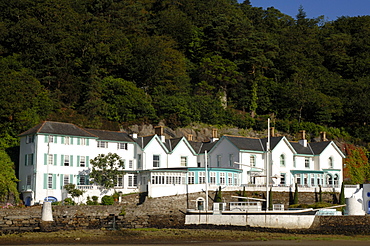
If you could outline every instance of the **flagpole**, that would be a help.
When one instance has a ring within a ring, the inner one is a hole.
[[[266,172],[266,211],[268,211],[269,205],[269,174],[270,156],[270,137],[271,139],[270,132],[270,118],[268,118],[268,131],[267,148]]]
[[[208,172],[207,165],[208,167],[207,161],[208,157],[207,156],[207,150],[205,150],[205,183],[206,187],[205,188],[206,192],[206,196],[205,203],[206,213],[208,210]]]

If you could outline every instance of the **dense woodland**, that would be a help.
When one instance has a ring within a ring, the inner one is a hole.
[[[266,117],[273,118],[276,129],[292,134],[303,128],[316,137],[320,131],[326,131],[331,139],[340,138],[350,142],[364,145],[362,158],[367,167],[367,144],[370,140],[370,44],[370,16],[352,17],[340,17],[333,21],[325,21],[324,15],[310,20],[302,7],[298,9],[296,17],[288,16],[274,8],[263,9],[252,6],[248,0],[241,4],[234,0],[9,0],[0,0],[0,139],[0,146],[10,157],[18,145],[17,135],[43,120],[67,121],[86,127],[110,129],[135,124],[164,122],[170,128],[182,127],[194,122],[216,125],[231,125],[242,128],[261,130],[266,128]],[[10,180],[0,176],[0,188]]]

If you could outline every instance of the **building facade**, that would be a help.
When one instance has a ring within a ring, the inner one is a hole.
[[[73,124],[46,121],[28,130],[20,135],[19,189],[27,206],[47,200],[55,200],[60,201],[69,196],[63,186],[71,183],[85,191],[79,202],[85,202],[88,197],[96,196],[100,197],[118,192],[123,194],[141,192],[147,192],[150,197],[166,196],[194,192],[204,191],[206,184],[208,189],[217,189],[220,185],[223,190],[241,190],[243,186],[253,189],[266,186],[266,177],[270,185],[282,188],[290,187],[297,182],[301,188],[311,188],[320,186],[334,188],[340,187],[342,180],[342,159],[344,155],[334,143],[329,141],[308,144],[306,141],[290,142],[284,137],[272,137],[269,142],[271,151],[267,151],[267,139],[259,139],[231,136],[223,136],[219,140],[214,132],[210,142],[205,143],[197,142],[185,137],[168,139],[164,136],[162,127],[157,127],[155,135],[145,136],[130,135],[124,132],[109,131],[81,128]],[[91,167],[90,160],[100,155],[99,154],[117,153],[125,163],[122,174],[117,176],[115,189],[107,190],[94,184],[90,177]],[[269,164],[269,171],[266,175],[266,168]]]

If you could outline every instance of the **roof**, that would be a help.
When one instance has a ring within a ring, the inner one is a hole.
[[[134,142],[134,141],[128,134],[124,132],[112,131],[103,130],[91,129],[84,129],[88,132],[92,134],[102,140],[119,141],[130,142]]]
[[[308,155],[314,155],[313,151],[312,150],[309,143],[307,143],[307,147],[305,147],[301,144],[297,142],[290,142],[291,145],[297,153],[297,154]]]
[[[332,143],[331,141],[322,141],[324,142],[320,142],[310,143],[311,149],[313,150],[314,154],[316,154],[317,155],[322,153],[324,149]]]
[[[234,136],[223,136],[226,138],[232,143],[239,149],[242,150],[261,151],[265,151],[265,149],[262,143],[261,139],[250,138]]]
[[[276,146],[284,137],[270,137],[270,148],[271,150],[275,148]],[[263,138],[265,139],[261,139],[262,145],[265,150],[267,150],[267,142],[268,138]]]
[[[174,149],[180,141],[183,138],[175,138],[171,139],[166,139],[164,144],[165,144],[166,147],[170,152],[174,150]]]
[[[151,136],[138,137],[135,139],[134,139],[135,141],[142,149],[146,147],[146,146],[151,140],[151,139],[155,137],[155,135],[149,135]]]
[[[67,135],[73,136],[90,137],[97,137],[79,127],[75,125],[70,123],[66,123],[49,121],[44,121],[46,122],[41,123],[30,129],[24,132],[19,135],[21,138],[21,136],[37,134],[48,134]]]

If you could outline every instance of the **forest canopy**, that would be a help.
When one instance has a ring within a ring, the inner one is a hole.
[[[157,123],[162,119],[170,127],[184,126],[192,122],[201,122],[211,124],[228,124],[243,128],[258,128],[258,116],[271,115],[280,120],[279,126],[292,130],[295,122],[305,122],[345,130],[353,136],[369,142],[370,100],[370,16],[352,17],[340,17],[334,21],[325,22],[324,17],[308,18],[302,8],[298,9],[295,17],[288,16],[273,7],[266,9],[254,7],[247,1],[241,4],[234,0],[133,0],[0,0],[0,87],[1,91],[0,136],[14,136],[43,120],[71,121],[82,126],[100,128],[107,122],[122,125],[137,123]]]

